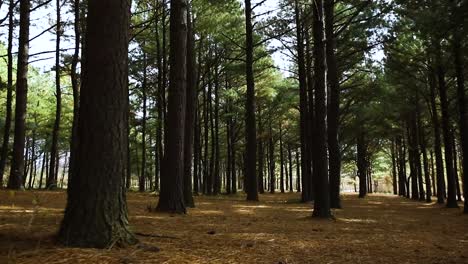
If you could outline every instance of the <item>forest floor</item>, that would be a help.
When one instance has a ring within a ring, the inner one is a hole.
[[[371,195],[365,199],[358,199],[355,194],[343,195],[343,210],[334,210],[335,220],[318,220],[311,217],[311,204],[301,204],[297,193],[260,195],[261,202],[255,203],[245,202],[243,196],[196,197],[196,208],[188,210],[188,215],[176,215],[148,212],[147,208],[156,204],[155,195],[132,193],[128,194],[130,222],[134,231],[139,234],[140,245],[124,248],[114,248],[105,250],[66,248],[55,244],[53,237],[59,226],[66,201],[66,193],[61,191],[54,192],[36,191],[20,192],[0,191],[0,263],[178,263],[376,263],[422,263],[433,264],[468,263],[468,217],[456,209],[447,209],[439,205],[412,201],[389,195]]]

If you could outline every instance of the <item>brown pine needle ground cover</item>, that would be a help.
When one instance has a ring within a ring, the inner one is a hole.
[[[334,210],[336,220],[317,220],[311,218],[311,204],[298,204],[299,194],[260,195],[261,203],[246,203],[243,196],[196,197],[197,208],[189,210],[187,215],[172,215],[148,212],[147,208],[156,204],[156,198],[149,194],[128,193],[130,221],[141,242],[139,245],[126,248],[114,248],[107,250],[64,248],[53,243],[53,236],[61,220],[66,198],[65,192],[20,192],[0,191],[0,263],[159,263],[354,263],[428,263],[468,263],[468,217],[461,215],[460,210],[446,209],[441,206],[416,202],[392,196],[372,195],[363,200],[351,195],[344,195],[344,210]]]

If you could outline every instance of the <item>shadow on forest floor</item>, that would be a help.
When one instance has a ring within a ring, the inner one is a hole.
[[[195,196],[197,208],[188,210],[188,215],[173,215],[147,212],[148,205],[154,206],[157,198],[152,194],[129,193],[127,198],[130,212],[130,223],[144,245],[106,250],[67,248],[55,245],[53,237],[60,223],[66,200],[66,193],[58,191],[52,192],[41,191],[21,192],[0,191],[0,263],[186,263],[405,263],[468,263],[468,216],[461,215],[461,210],[447,209],[440,205],[416,202],[389,195],[371,195],[365,199],[358,199],[355,194],[343,195],[343,209],[334,210],[336,221],[318,221],[311,218],[312,204],[299,204],[300,193],[262,194],[258,203],[245,202],[243,195],[210,197]]]

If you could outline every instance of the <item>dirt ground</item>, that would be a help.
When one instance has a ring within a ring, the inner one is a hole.
[[[431,264],[468,263],[468,216],[462,215],[460,210],[448,209],[438,205],[416,202],[393,196],[372,195],[365,199],[359,199],[354,195],[343,195],[343,210],[333,210],[337,220],[319,220],[311,218],[311,204],[299,204],[299,194],[260,195],[261,203],[246,203],[243,196],[196,197],[197,208],[189,210],[187,215],[173,215],[148,212],[147,208],[156,204],[155,195],[130,193],[128,197],[131,224],[134,231],[139,233],[140,245],[124,248],[114,248],[105,250],[65,248],[55,244],[53,238],[61,220],[66,199],[66,192],[20,192],[0,191],[0,263],[159,263],[364,263],[420,263]]]

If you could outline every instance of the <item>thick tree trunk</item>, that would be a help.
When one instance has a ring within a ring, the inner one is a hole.
[[[24,154],[25,140],[26,126],[25,122],[27,109],[27,102],[28,82],[27,78],[28,72],[29,44],[30,7],[30,0],[20,0],[20,28],[19,32],[17,65],[16,88],[15,122],[12,163],[7,187],[10,189],[19,189],[23,188],[24,170]]]
[[[335,54],[336,44],[334,29],[334,14],[335,0],[326,0],[324,5],[325,19],[326,45],[327,77],[330,92],[329,97],[328,115],[327,119],[328,123],[328,138],[329,159],[330,197],[330,203],[332,208],[341,208],[340,192],[341,172],[341,156],[339,142],[338,138],[339,120],[340,89],[338,71]]]
[[[8,155],[9,144],[11,128],[12,116],[13,85],[13,56],[12,52],[13,44],[14,18],[14,8],[15,4],[14,0],[9,1],[8,21],[9,19],[8,30],[7,59],[7,86],[6,109],[5,124],[2,145],[0,156],[0,188],[3,188],[3,180],[4,172]]]
[[[448,101],[447,94],[447,90],[445,78],[445,70],[442,64],[442,53],[440,43],[436,43],[437,70],[438,82],[439,93],[441,106],[442,118],[442,128],[444,143],[445,164],[447,181],[447,202],[446,206],[449,208],[459,208],[456,200],[456,187],[453,164],[453,152],[452,141],[450,137],[450,122]]]
[[[436,82],[435,73],[431,68],[428,73],[429,77],[430,95],[431,103],[432,121],[432,125],[434,129],[434,150],[436,165],[436,170],[437,192],[437,203],[442,204],[444,203],[446,193],[445,189],[445,185],[444,168],[441,147],[441,140],[439,119],[439,115],[437,110],[436,99]]]
[[[457,80],[457,87],[458,109],[459,113],[460,141],[460,145],[461,151],[463,155],[461,168],[462,167],[463,182],[464,206],[464,213],[468,215],[468,113],[466,100],[465,83],[465,79],[464,72],[465,72],[463,56],[464,56],[462,46],[461,33],[455,25],[453,36],[454,34],[453,45],[454,61]]]
[[[187,64],[186,77],[187,81],[186,88],[185,130],[184,149],[184,177],[183,181],[184,187],[184,200],[187,207],[195,207],[192,189],[192,165],[194,138],[194,133],[196,109],[196,70],[194,34],[193,30],[191,10],[190,5],[187,8],[187,56],[186,60]]]
[[[186,65],[187,47],[187,9],[188,3],[184,0],[171,0],[170,27],[170,68],[169,85],[167,127],[164,161],[162,165],[161,184],[161,190],[157,210],[166,212],[179,213],[186,213],[184,198],[183,189],[184,158],[185,116],[186,112],[186,87],[187,69]]]
[[[68,199],[64,217],[58,235],[58,241],[67,246],[90,247],[104,248],[119,244],[132,244],[137,241],[128,228],[127,210],[124,181],[126,173],[127,155],[126,146],[128,138],[127,133],[128,89],[127,85],[128,67],[128,36],[130,12],[130,0],[102,0],[89,2],[88,7],[86,45],[83,81],[80,102],[80,112],[78,126],[78,132],[79,144],[76,149],[74,172],[68,188]]]
[[[246,59],[246,77],[247,87],[245,109],[245,136],[246,152],[244,164],[245,166],[246,192],[248,201],[258,201],[258,189],[256,169],[256,133],[255,110],[255,87],[253,65],[254,61],[253,54],[254,56],[253,30],[252,17],[251,0],[245,0],[245,19],[246,41],[245,45]]]
[[[315,109],[315,119],[316,139],[314,151],[316,164],[314,166],[315,171],[314,176],[315,198],[313,216],[317,217],[326,218],[331,217],[330,204],[330,190],[328,174],[328,163],[326,129],[326,98],[325,75],[325,59],[323,37],[324,37],[323,26],[323,4],[322,0],[314,0],[313,9],[313,28],[314,50],[314,65]]]

